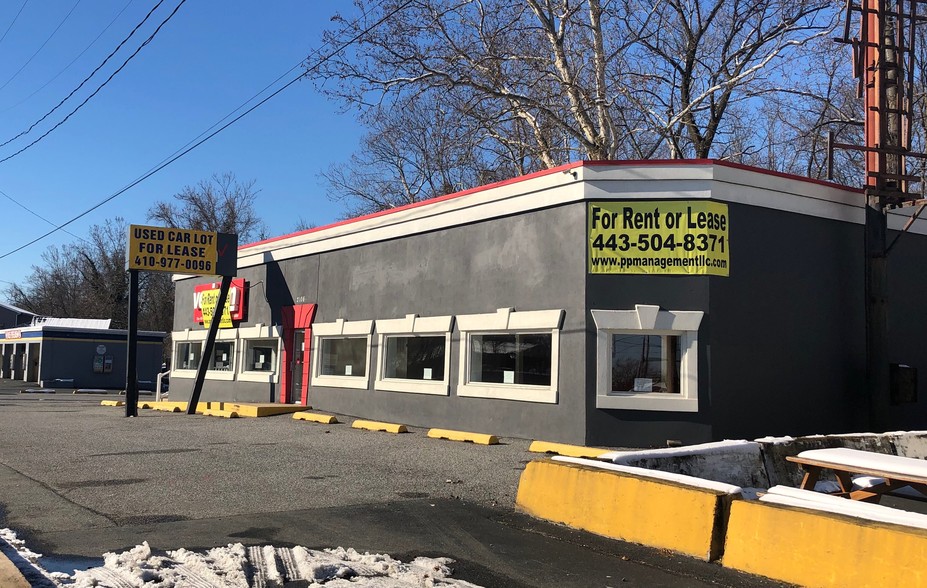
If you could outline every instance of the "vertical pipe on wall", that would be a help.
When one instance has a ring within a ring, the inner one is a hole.
[[[887,285],[886,244],[887,222],[882,200],[871,187],[867,192],[865,235],[866,356],[867,363],[869,427],[876,432],[884,432],[890,424],[888,411],[890,403],[889,382],[889,368],[887,354]]]

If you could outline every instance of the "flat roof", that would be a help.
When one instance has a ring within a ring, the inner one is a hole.
[[[37,314],[15,306],[7,303],[0,302],[0,306],[7,309],[20,314],[27,314],[33,316],[38,316]]]
[[[695,160],[599,161],[580,161],[426,200],[240,246],[238,253],[238,267],[242,268],[418,234],[576,202],[606,200],[691,200],[706,199],[750,205],[863,225],[865,218],[865,201],[862,190],[827,182],[720,160],[700,159]],[[899,231],[914,210],[910,208],[890,211],[888,228]],[[927,235],[927,221],[918,220],[908,231]],[[200,276],[174,275],[175,281]]]
[[[128,331],[124,329],[107,329],[70,326],[37,325],[13,328],[0,329],[0,341],[15,341],[28,338],[38,338],[50,335],[70,335],[74,337],[86,336],[90,338],[96,336],[110,339],[127,337]],[[145,331],[139,330],[137,336],[149,338],[166,338],[167,333],[159,331]],[[10,331],[19,336],[8,339]]]

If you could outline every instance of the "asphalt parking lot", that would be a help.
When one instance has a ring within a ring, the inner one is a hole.
[[[527,462],[540,456],[528,452],[529,440],[503,438],[498,446],[484,446],[428,438],[420,428],[401,435],[354,430],[347,424],[325,425],[296,421],[288,415],[255,419],[228,419],[142,410],[137,418],[125,418],[123,409],[99,406],[104,396],[19,394],[20,383],[0,380],[0,526],[14,529],[52,567],[83,559],[98,564],[101,553],[124,550],[147,540],[154,549],[207,548],[236,542],[317,548],[340,546],[389,554],[404,561],[419,555],[452,557],[458,561],[454,576],[486,587],[703,586],[781,586],[696,560],[563,528],[516,513],[513,506],[519,475]]]

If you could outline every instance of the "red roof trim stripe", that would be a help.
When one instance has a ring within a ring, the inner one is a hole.
[[[584,162],[576,162],[493,183],[475,187],[470,189],[441,196],[365,215],[302,231],[271,238],[261,241],[240,246],[239,250],[269,243],[293,237],[312,233],[365,220],[416,208],[461,197],[494,188],[512,184],[534,178],[561,172],[579,166],[585,165]]]
[[[617,160],[577,161],[532,173],[417,202],[336,222],[326,225],[283,235],[239,246],[238,251],[250,248],[358,222],[365,220],[450,200],[535,178],[566,171],[578,167],[611,167],[673,165],[717,165],[830,187],[862,193],[861,189],[847,187],[836,183],[789,174],[722,160],[710,159],[656,159],[654,160]]]

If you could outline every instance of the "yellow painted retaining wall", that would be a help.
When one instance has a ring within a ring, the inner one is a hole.
[[[750,501],[735,501],[731,506],[723,565],[735,569],[809,587],[886,586],[927,587],[927,531],[798,508]]]
[[[13,563],[0,551],[0,585],[4,588],[30,588],[30,584],[19,571]]]
[[[725,517],[734,496],[718,491],[688,486],[670,481],[656,480],[575,464],[541,460],[530,462],[521,476],[516,501],[517,507],[528,514],[604,536],[675,551],[709,561],[719,558],[723,549]]]

